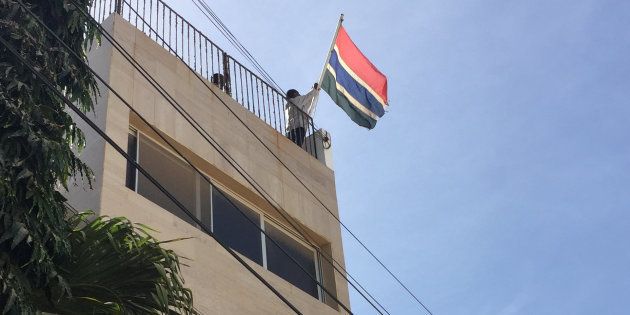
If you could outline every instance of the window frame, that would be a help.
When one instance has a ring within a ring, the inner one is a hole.
[[[281,232],[295,241],[313,253],[313,260],[315,268],[315,280],[323,285],[322,281],[321,272],[321,264],[317,250],[313,249],[313,247],[300,238],[296,237],[292,231],[291,231],[282,224],[278,222],[274,219],[270,217],[266,217],[264,221],[265,225],[261,228],[266,232],[266,224],[269,223]],[[322,289],[320,285],[316,283],[317,293],[317,300],[324,302],[323,298]],[[266,252],[266,244],[267,243],[263,242],[265,255],[264,256],[265,269],[272,273],[267,267]],[[289,282],[292,286],[297,287],[285,279],[282,280]],[[263,235],[263,241],[267,238]],[[310,296],[312,296],[310,293],[304,292]]]
[[[131,136],[135,137],[135,160],[134,162],[138,163],[139,159],[139,135],[140,133],[137,128],[130,125],[128,131],[127,136]],[[133,185],[133,189],[128,186],[127,177],[126,173],[125,180],[125,186],[130,189],[137,193],[138,179],[139,172],[137,167],[134,166],[127,162],[127,167],[133,167],[133,179],[134,183]],[[127,146],[127,152],[129,149],[129,143]]]
[[[227,197],[233,198],[251,211],[256,212],[259,216],[259,225],[261,237],[260,245],[262,249],[262,266],[266,271],[287,282],[293,287],[298,288],[290,282],[277,275],[268,268],[267,264],[266,229],[266,225],[270,224],[289,237],[313,253],[313,260],[315,267],[315,272],[316,280],[323,285],[322,268],[321,260],[317,249],[322,250],[319,246],[310,245],[291,228],[280,222],[276,218],[269,215],[264,211],[226,186],[214,180],[212,176],[200,169],[198,174],[193,168],[196,177],[195,194],[196,197],[194,213],[199,221],[201,214],[200,187],[203,182],[225,193]],[[191,167],[188,162],[173,150],[134,126],[130,124],[129,129],[129,134],[135,131],[136,143],[136,162],[139,163],[140,159],[140,140],[143,136],[154,145],[158,146],[166,152],[184,163],[187,167]],[[210,187],[209,191],[210,205],[210,231],[214,232],[214,189]],[[139,170],[135,166],[135,183],[133,191],[140,196],[152,202],[152,201],[138,193],[138,180]],[[316,284],[317,290],[317,295],[316,299],[324,303],[324,296],[322,288],[319,284]],[[238,254],[255,263],[257,263],[240,253]],[[207,177],[209,181],[208,183],[199,173]],[[312,295],[300,289],[299,290],[312,297]],[[196,223],[193,226],[198,229],[200,228]],[[156,204],[160,208],[167,210]]]

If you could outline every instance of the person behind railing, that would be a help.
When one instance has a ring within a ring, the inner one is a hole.
[[[214,73],[211,78],[211,82],[220,88],[221,90],[225,91],[225,80],[223,74],[218,73]]]
[[[311,91],[305,95],[300,95],[298,91],[294,89],[288,90],[286,94],[288,101],[285,107],[285,114],[287,119],[286,132],[286,136],[297,145],[301,147],[304,141],[306,133],[310,120],[315,108],[315,105],[313,101],[319,90],[318,83],[315,83]]]

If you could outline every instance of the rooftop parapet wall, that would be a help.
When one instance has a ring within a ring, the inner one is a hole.
[[[174,98],[242,168],[269,194],[271,199],[304,227],[323,246],[329,247],[333,258],[344,265],[343,250],[339,224],[291,174],[282,164],[284,164],[303,181],[334,214],[338,217],[334,172],[239,104],[218,87],[207,81],[201,81],[178,59],[115,13],[104,22],[104,26],[122,45]],[[99,202],[95,209],[106,215],[122,215],[160,230],[157,238],[166,239],[193,236],[193,240],[173,244],[181,255],[193,259],[184,272],[203,313],[288,313],[279,301],[231,258],[207,235],[125,187],[126,161],[110,147],[104,145],[95,135],[88,133],[88,142],[94,141],[95,145],[85,151],[84,156],[91,167],[102,170],[101,177],[96,179]],[[113,87],[145,118],[165,136],[179,144],[187,156],[200,168],[229,191],[268,215],[277,218],[275,211],[236,170],[191,127],[171,106],[127,61],[104,40],[103,45],[90,53],[92,67],[105,73]],[[96,118],[114,140],[122,147],[126,147],[130,124],[151,136],[151,132],[117,98],[102,87],[102,95],[97,106]],[[256,264],[251,263],[303,309],[305,314],[330,314],[333,309],[307,295]],[[337,297],[348,304],[347,284],[339,275],[335,274]],[[81,192],[71,191],[69,199],[80,207],[94,202],[81,203]],[[242,294],[252,298],[252,305],[235,306],[228,302],[243,303]],[[237,116],[263,141],[264,146],[238,121]]]

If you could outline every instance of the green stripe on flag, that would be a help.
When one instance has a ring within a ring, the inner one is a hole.
[[[351,104],[351,103],[348,99],[342,92],[337,89],[337,84],[335,76],[333,75],[331,71],[327,69],[323,79],[321,88],[326,91],[335,103],[346,112],[349,117],[357,124],[366,128],[371,129],[375,127],[377,121],[361,112],[361,111]]]

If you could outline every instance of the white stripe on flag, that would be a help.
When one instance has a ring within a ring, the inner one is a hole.
[[[339,90],[348,100],[348,101],[363,113],[375,120],[378,120],[379,118],[377,115],[372,112],[357,100],[349,93],[347,91],[344,87],[337,82],[336,77],[336,72],[329,63],[326,66],[327,68],[335,78],[336,86],[337,90]]]

